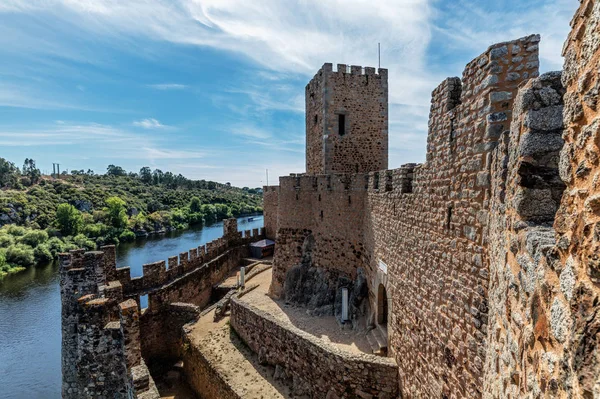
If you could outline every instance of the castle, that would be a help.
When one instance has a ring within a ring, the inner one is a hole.
[[[231,330],[266,364],[277,367],[274,373],[289,376],[296,396],[320,398],[515,398],[519,397],[600,398],[600,145],[598,116],[600,40],[600,1],[582,0],[563,50],[565,70],[539,75],[539,35],[494,45],[467,65],[461,78],[447,78],[432,93],[426,162],[388,171],[388,77],[385,69],[325,64],[306,87],[306,173],[281,177],[278,186],[264,187],[265,230],[239,233],[234,219],[225,221],[223,239],[165,261],[144,266],[144,277],[131,279],[127,268],[116,268],[113,246],[91,254],[75,251],[61,257],[61,292],[63,300],[63,397],[160,397],[146,364],[164,358],[181,358],[188,383],[201,398],[242,398],[189,337],[217,285],[249,258],[248,244],[268,236],[276,241],[268,295],[304,310],[315,318],[334,316],[342,327],[365,335],[373,350],[368,354],[347,354],[273,317],[242,297],[249,289],[235,286],[226,297],[230,312]],[[139,311],[139,296],[148,294],[149,308]]]

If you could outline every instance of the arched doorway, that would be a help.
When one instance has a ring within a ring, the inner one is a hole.
[[[383,284],[379,284],[378,288],[377,303],[377,323],[381,325],[387,325],[388,317],[388,302],[387,293],[385,288]]]

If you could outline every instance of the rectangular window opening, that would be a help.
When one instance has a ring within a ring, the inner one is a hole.
[[[446,225],[446,229],[449,230],[451,229],[452,218],[453,208],[454,207],[450,206],[447,209],[447,216]]]
[[[345,114],[339,114],[338,117],[338,132],[340,136],[343,136],[345,133]]]

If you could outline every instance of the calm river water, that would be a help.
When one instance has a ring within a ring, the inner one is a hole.
[[[58,269],[56,263],[44,266],[31,268],[19,274],[7,277],[0,284],[0,398],[32,399],[37,398],[60,398],[61,384],[60,354],[61,348],[60,311],[60,299]],[[222,236],[222,222],[203,228],[194,228],[181,232],[174,232],[164,236],[138,240],[132,243],[119,245],[117,253],[117,263],[119,267],[130,266],[132,276],[142,276],[142,264],[163,260]],[[253,221],[248,221],[246,217],[237,219],[239,231],[263,227],[263,216],[255,216]]]

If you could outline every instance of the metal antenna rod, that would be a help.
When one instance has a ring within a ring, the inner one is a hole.
[[[266,169],[266,178],[267,186],[269,186],[268,177],[268,169]]]
[[[378,46],[378,68],[381,68],[381,46],[379,41]]]

